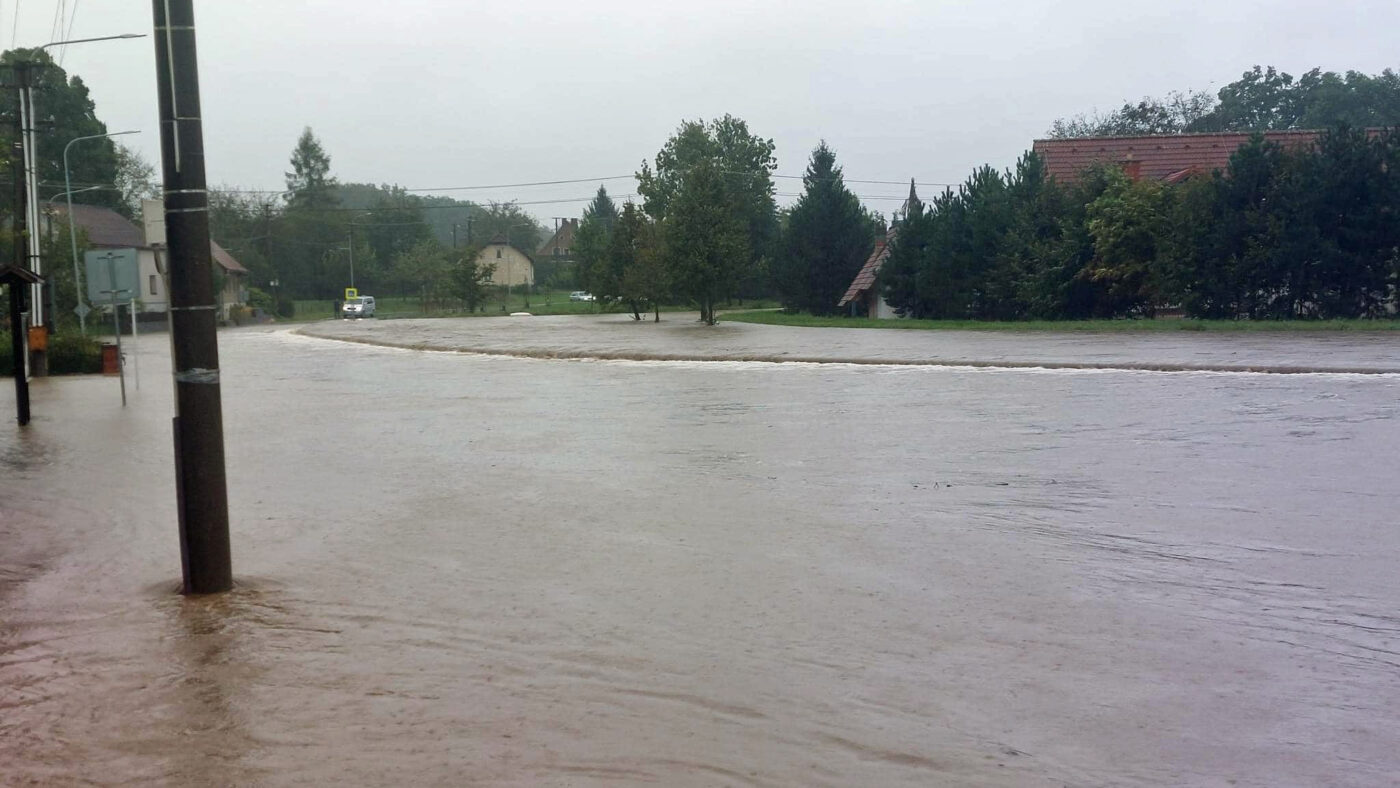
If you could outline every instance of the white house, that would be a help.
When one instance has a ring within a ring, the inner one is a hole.
[[[501,286],[533,285],[535,280],[534,271],[534,260],[529,254],[511,245],[503,234],[498,234],[482,248],[477,257],[478,265],[495,265],[490,284]]]
[[[141,292],[138,297],[139,312],[143,314],[162,314],[168,311],[169,301],[167,282],[157,261],[156,247],[164,245],[163,209],[159,200],[143,203],[147,218],[144,230],[109,208],[75,203],[72,207],[74,225],[86,238],[89,249],[137,249],[140,270]],[[228,320],[231,307],[247,303],[247,269],[218,244],[211,241],[211,254],[214,262],[224,274],[223,287],[218,294],[220,320]],[[68,216],[68,205],[56,204],[52,206],[53,216],[64,218]]]

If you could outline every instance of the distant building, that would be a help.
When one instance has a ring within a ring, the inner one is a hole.
[[[504,234],[497,234],[482,248],[477,257],[478,265],[495,265],[490,282],[491,285],[506,286],[533,285],[535,280],[534,259],[527,253],[510,244]]]
[[[163,220],[148,222],[145,230],[109,208],[75,203],[72,207],[74,226],[86,237],[88,249],[136,249],[140,271],[141,292],[137,297],[140,312],[144,314],[165,313],[169,308],[168,285],[157,264],[155,246],[164,242]],[[211,240],[211,255],[214,263],[223,273],[223,288],[217,293],[220,320],[228,320],[230,308],[247,303],[247,269],[228,252]],[[64,204],[53,204],[51,216],[67,219],[68,206]]]
[[[575,236],[578,228],[579,220],[566,218],[562,220],[558,228],[552,236],[540,246],[536,253],[536,258],[549,258],[561,262],[573,260],[573,248]]]
[[[896,318],[898,313],[882,298],[879,275],[890,254],[890,245],[897,236],[901,215],[907,215],[910,205],[918,202],[915,185],[911,179],[910,194],[892,221],[884,239],[877,240],[869,256],[838,304],[838,308],[847,308],[853,313],[875,318]]]
[[[1209,175],[1216,170],[1226,171],[1232,154],[1252,138],[1252,132],[1049,139],[1035,140],[1032,149],[1044,163],[1047,175],[1064,185],[1076,182],[1085,170],[1096,164],[1116,165],[1133,180],[1146,179],[1174,183],[1199,174]],[[1322,132],[1317,130],[1263,131],[1265,140],[1277,143],[1288,150],[1314,145]]]

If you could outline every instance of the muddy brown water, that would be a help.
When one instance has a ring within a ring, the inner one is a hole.
[[[1400,773],[1400,593],[1394,580],[1400,551],[1400,375],[1185,373],[679,361],[559,360],[403,350],[337,342],[278,329],[221,334],[237,591],[216,598],[179,598],[165,338],[141,339],[141,385],[124,411],[113,378],[36,380],[34,423],[0,428],[0,784],[963,785],[1382,785]],[[636,346],[676,355],[722,343],[736,354],[919,356],[886,332],[817,333],[794,341],[783,328],[722,326],[709,336],[679,322],[647,337],[622,320],[479,320],[326,324],[313,330],[487,350],[571,348],[603,354]],[[1372,337],[1170,338],[1150,351],[1057,337],[1019,335],[1009,347],[1023,360],[1196,361],[1387,368],[1396,342]]]

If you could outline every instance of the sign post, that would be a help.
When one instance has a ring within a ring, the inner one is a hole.
[[[123,301],[131,301],[134,321],[134,297],[139,290],[139,263],[137,250],[133,248],[86,252],[84,256],[89,303],[110,306],[113,314],[113,322],[123,407],[127,404],[125,381],[125,365],[122,351],[119,307]]]

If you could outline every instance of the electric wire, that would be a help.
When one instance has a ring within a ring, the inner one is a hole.
[[[71,39],[73,35],[73,30],[75,25],[76,15],[80,0],[73,0],[73,4],[69,14],[69,22],[63,36],[65,40]],[[59,64],[61,68],[69,47],[65,45],[60,53]]]

